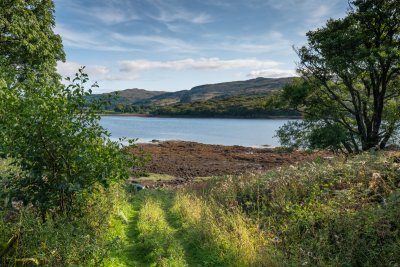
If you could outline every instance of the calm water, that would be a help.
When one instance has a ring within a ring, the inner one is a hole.
[[[154,139],[161,140],[179,140],[192,141],[209,144],[253,146],[269,145],[274,146],[279,145],[279,140],[274,136],[277,129],[288,121],[286,120],[271,120],[227,119],[206,119],[172,118],[153,118],[131,117],[106,116],[101,118],[101,124],[111,132],[113,140],[121,137],[134,138],[139,138],[139,142],[149,142]]]

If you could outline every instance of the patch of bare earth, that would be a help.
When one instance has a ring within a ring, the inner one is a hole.
[[[145,168],[148,173],[165,174],[177,177],[173,180],[169,181],[141,181],[141,183],[149,186],[160,184],[164,186],[171,186],[183,184],[193,181],[197,177],[205,177],[227,175],[233,175],[247,173],[263,172],[279,166],[290,165],[302,162],[308,162],[320,158],[332,157],[332,155],[326,151],[310,152],[301,151],[285,152],[278,152],[271,148],[256,148],[237,146],[210,145],[192,142],[180,141],[166,141],[157,143],[143,144],[139,144],[131,150],[133,154],[141,151],[150,155],[152,159]]]

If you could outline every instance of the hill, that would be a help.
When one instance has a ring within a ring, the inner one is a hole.
[[[205,117],[203,118],[213,117],[222,118],[226,117],[255,118],[286,117],[296,118],[301,116],[301,114],[293,110],[277,109],[273,107],[271,95],[255,95],[245,96],[239,95],[241,96],[232,96],[221,98],[215,98],[204,101],[194,101],[187,103],[178,103],[165,106],[160,106],[149,109],[149,114],[159,116],[188,117]]]
[[[115,101],[115,105],[119,103],[126,104],[149,105],[163,106],[180,103],[189,103],[195,101],[204,101],[212,99],[218,99],[236,96],[267,95],[273,91],[281,88],[292,80],[292,78],[258,78],[244,81],[237,81],[213,84],[202,85],[194,87],[189,90],[183,90],[175,92],[154,91],[150,91],[142,89],[129,89],[103,94],[93,95],[94,98],[114,94],[118,94],[119,98]]]
[[[143,89],[133,88],[135,89],[127,89],[119,91],[115,91],[110,93],[97,94],[93,94],[91,98],[97,98],[110,95],[118,95],[118,100],[116,100],[116,102],[125,104],[130,103],[130,104],[135,103],[142,102],[157,96],[164,94],[168,92],[160,91],[151,91]]]

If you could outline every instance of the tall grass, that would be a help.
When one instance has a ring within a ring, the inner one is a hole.
[[[126,242],[129,255],[124,266],[136,261],[136,266],[313,266],[397,266],[400,262],[400,165],[395,155],[381,154],[365,154],[346,161],[339,161],[331,163],[322,161],[272,170],[262,175],[226,176],[209,180],[200,191],[198,186],[176,190],[143,191],[136,195],[134,205],[136,215],[131,222],[130,237]]]
[[[12,206],[0,205],[0,245],[4,246],[13,236],[15,240],[9,250],[0,260],[0,266],[14,266],[23,261],[32,265],[38,264],[42,266],[98,266],[107,255],[109,250],[118,245],[118,235],[124,234],[121,225],[125,223],[121,216],[130,208],[128,197],[121,185],[115,184],[107,189],[99,187],[96,194],[81,195],[79,202],[81,206],[79,214],[69,214],[49,213],[45,221],[33,207],[14,202]],[[10,168],[9,163],[0,160],[0,172],[2,179],[6,179],[8,175],[16,175],[19,171],[14,167]]]
[[[100,265],[111,266],[269,266],[398,266],[400,260],[400,154],[386,153],[360,155],[346,161],[327,162],[323,161],[275,169],[261,175],[228,176],[208,180],[204,186],[172,190],[145,190],[133,195],[131,201],[119,186],[100,191],[92,197],[82,196],[86,209],[81,218],[51,217],[43,224],[31,210],[16,207],[12,213],[2,210],[0,225],[0,243],[5,243],[14,233],[21,231],[22,235],[12,254],[14,259],[29,258],[37,259],[42,265],[59,266],[77,265],[82,266]]]
[[[226,210],[240,210],[251,220],[259,225],[266,239],[268,251],[278,251],[279,265],[292,266],[304,265],[321,266],[394,266],[400,263],[400,165],[396,156],[377,154],[363,154],[345,162],[325,163],[315,163],[278,169],[259,176],[226,177],[210,183],[207,189],[199,195],[222,206]]]
[[[205,201],[205,200],[186,192],[184,193],[178,193],[175,199],[171,212],[177,219],[178,224],[181,228],[182,234],[189,250],[199,264],[203,266],[259,266],[266,261],[265,255],[266,242],[256,225],[252,223],[238,210],[228,212],[214,203]]]
[[[139,234],[138,238],[141,242],[141,249],[149,262],[155,262],[159,266],[172,266],[181,267],[188,266],[184,258],[184,251],[178,240],[174,237],[176,230],[171,227],[167,221],[165,212],[158,201],[151,199],[146,199],[142,207],[139,212],[138,228]]]

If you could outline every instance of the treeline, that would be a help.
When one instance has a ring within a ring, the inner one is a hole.
[[[274,107],[273,103],[273,96],[237,96],[220,99],[215,99],[204,101],[196,101],[188,103],[180,103],[164,106],[160,106],[140,104],[118,103],[111,109],[115,112],[122,113],[130,113],[147,114],[159,116],[206,117],[237,117],[252,118],[275,117],[299,117],[300,113],[296,111],[288,109],[279,109]]]
[[[210,117],[243,117],[250,118],[273,117],[299,117],[301,113],[291,110],[277,109],[272,106],[270,96],[236,96],[222,99],[203,101],[199,101],[187,103],[182,103],[166,106],[159,107],[151,113],[155,115],[176,116]]]
[[[142,105],[126,103],[118,103],[111,109],[115,112],[120,113],[129,113],[148,114],[152,112],[152,111],[156,109],[156,106],[150,105]]]

